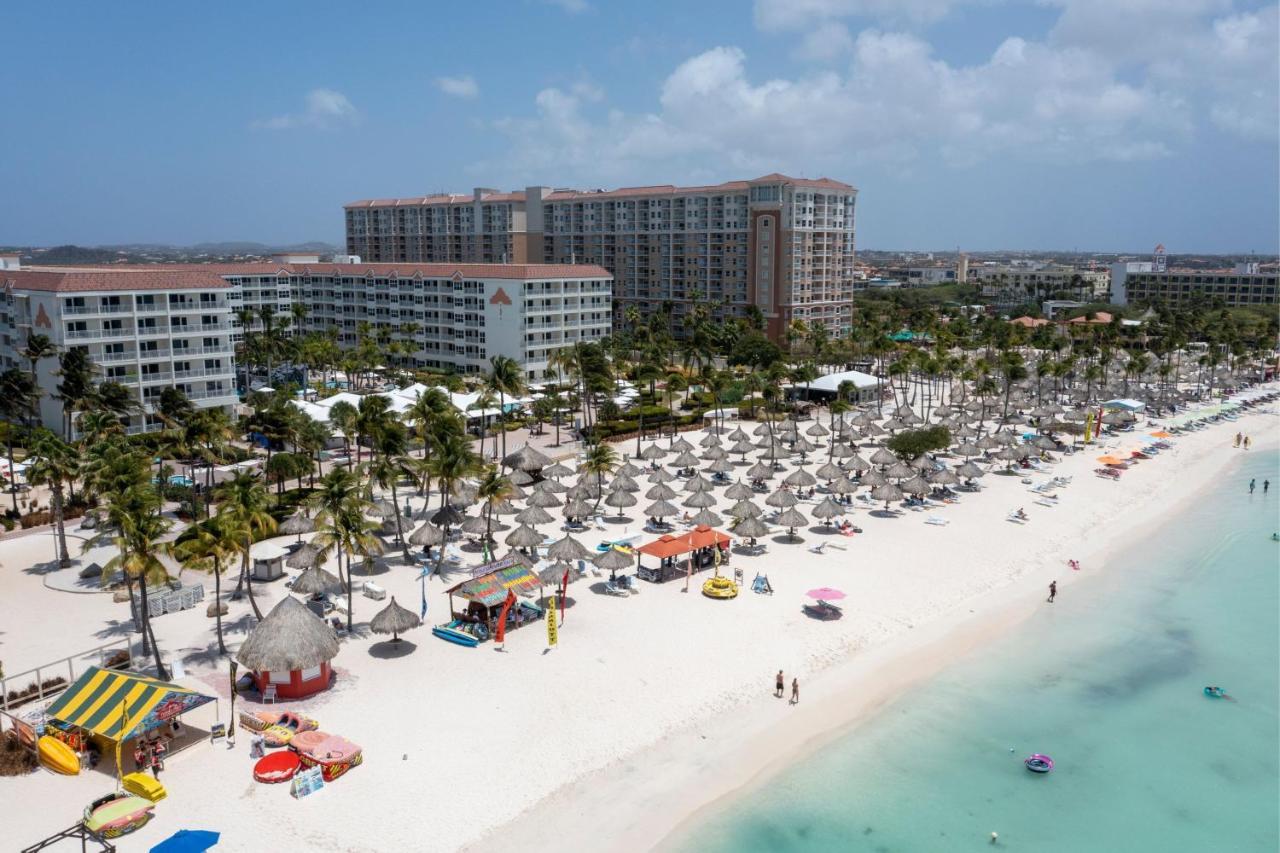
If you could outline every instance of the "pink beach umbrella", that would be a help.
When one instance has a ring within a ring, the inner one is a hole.
[[[847,596],[840,590],[828,587],[822,587],[807,591],[806,595],[812,599],[824,601],[834,601],[843,599]]]

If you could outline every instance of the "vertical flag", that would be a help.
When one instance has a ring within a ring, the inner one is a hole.
[[[425,619],[428,608],[428,604],[425,590],[426,582],[426,571],[425,569],[420,574],[421,590],[420,618]]]
[[[562,625],[564,621],[565,599],[567,592],[567,586],[569,579],[570,570],[566,568],[561,581],[560,600],[560,621]]]
[[[558,641],[558,637],[556,613],[556,604],[555,597],[553,594],[547,613],[547,633],[548,647],[555,647]]]
[[[508,589],[507,595],[501,610],[496,631],[496,642],[501,643],[505,643],[505,630],[509,613],[516,600],[514,592]]]

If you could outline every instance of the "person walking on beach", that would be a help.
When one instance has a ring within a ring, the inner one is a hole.
[[[775,684],[775,696],[779,698],[783,696],[785,681],[783,671],[780,669],[777,674]]]
[[[1249,492],[1251,495],[1254,493],[1256,486],[1256,479],[1251,479],[1249,486]]]
[[[1244,439],[1244,449],[1249,449],[1250,445],[1250,437],[1246,435]]]
[[[1242,435],[1239,431],[1235,437],[1234,446],[1238,448],[1241,446],[1242,439]]]
[[[1055,599],[1057,590],[1056,580],[1050,583],[1049,588],[1049,592],[1048,603],[1053,603]]]
[[[793,705],[799,703],[799,695],[798,678],[793,678],[791,688],[791,696],[790,703]]]

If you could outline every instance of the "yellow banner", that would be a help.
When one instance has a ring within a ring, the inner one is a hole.
[[[1094,418],[1093,411],[1089,410],[1086,415],[1084,438],[1084,443],[1087,444],[1091,441]]]
[[[549,598],[549,605],[547,615],[547,639],[549,648],[557,645],[558,638],[557,621],[556,598],[554,595]]]

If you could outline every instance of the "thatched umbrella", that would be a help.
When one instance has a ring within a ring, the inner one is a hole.
[[[314,520],[310,518],[303,512],[299,511],[291,516],[279,525],[277,532],[283,535],[297,535],[300,544],[302,534],[312,532],[315,526]]]
[[[647,478],[649,483],[665,483],[673,481],[677,477],[665,468],[660,468],[652,471]]]
[[[888,478],[881,472],[876,470],[870,470],[860,476],[860,483],[864,486],[877,487],[885,484],[889,482]]]
[[[615,474],[631,478],[637,477],[643,473],[645,469],[639,467],[628,461],[623,463],[615,472]]]
[[[936,463],[926,455],[922,454],[908,463],[913,469],[919,472],[924,472],[931,471],[936,469]]]
[[[477,535],[484,536],[489,530],[489,524],[485,517],[481,516],[468,516],[460,526],[460,530],[465,533],[472,535]]]
[[[929,474],[927,478],[932,485],[940,485],[942,486],[955,485],[960,482],[956,474],[947,469],[943,469]]]
[[[676,497],[676,491],[664,483],[659,483],[654,485],[646,492],[645,497],[651,500],[669,500]]]
[[[578,499],[569,501],[562,509],[562,513],[566,518],[573,519],[580,519],[585,518],[593,514],[594,508],[591,504],[584,500]]]
[[[559,561],[537,573],[539,578],[546,586],[558,588],[564,579],[567,571],[568,577],[568,582],[572,583],[583,578],[584,574],[576,567],[564,561]]]
[[[819,422],[815,421],[805,432],[808,436],[818,437],[827,435],[831,432]]]
[[[527,498],[527,505],[536,507],[545,508],[561,506],[564,502],[550,491],[536,490]]]
[[[795,439],[792,443],[792,451],[804,454],[811,452],[816,449],[815,445],[802,436]]]
[[[786,485],[798,488],[812,486],[816,484],[817,480],[815,476],[802,468],[798,468],[782,481]]]
[[[899,461],[896,455],[891,452],[887,448],[881,447],[870,457],[870,462],[875,465],[881,465],[885,466],[892,465]]]
[[[642,459],[649,461],[657,461],[664,457],[668,451],[655,443],[650,445],[642,450],[640,455]]]
[[[534,492],[540,491],[555,494],[562,494],[568,491],[569,487],[557,480],[551,479],[547,479],[538,482],[533,488]]]
[[[455,526],[461,523],[463,519],[462,513],[452,504],[447,504],[435,512],[430,518],[431,523],[442,527],[446,525]]]
[[[763,520],[756,516],[746,516],[734,526],[730,528],[732,532],[740,537],[747,538],[756,538],[768,535],[770,528]]]
[[[660,499],[655,501],[648,507],[644,510],[646,517],[661,520],[667,517],[672,517],[679,514],[679,510],[675,505],[664,499]]]
[[[572,475],[574,471],[560,462],[556,462],[551,465],[544,468],[541,472],[542,476],[553,478],[559,478]]]
[[[842,473],[841,475],[832,481],[829,485],[830,490],[834,493],[842,495],[850,494],[855,491],[857,487],[847,476]]]
[[[843,465],[847,468],[856,471],[864,471],[869,470],[873,467],[870,462],[864,459],[856,453],[854,453],[844,461]]]
[[[677,455],[674,459],[669,461],[669,465],[679,468],[689,468],[696,467],[699,463],[699,459],[689,451],[683,451]]]
[[[832,462],[828,462],[821,466],[814,472],[815,476],[828,481],[833,480],[843,475],[844,471],[839,466]]]
[[[928,494],[930,488],[928,481],[922,476],[916,475],[906,480],[899,485],[901,489],[905,494],[920,495]]]
[[[638,501],[634,494],[621,489],[619,489],[609,493],[604,499],[605,504],[618,510],[620,516],[623,509],[636,505]]]
[[[975,463],[971,461],[967,461],[957,467],[956,472],[958,476],[968,479],[976,478],[985,476],[985,471]]]
[[[718,446],[714,446],[706,449],[702,455],[702,459],[708,461],[717,461],[725,459],[728,455],[728,451],[723,448]]]
[[[236,653],[236,661],[253,672],[285,673],[313,668],[329,662],[339,651],[340,645],[333,630],[295,598],[286,595],[250,632]]]
[[[707,478],[700,474],[696,474],[690,477],[684,486],[684,491],[688,492],[701,491],[711,491],[713,487],[713,483]]]
[[[682,436],[671,443],[670,450],[680,452],[686,452],[693,449],[693,445]]]
[[[707,466],[705,470],[714,473],[725,475],[729,474],[734,470],[733,465],[728,459],[718,459]]]
[[[830,527],[830,520],[838,516],[843,516],[846,512],[846,508],[837,503],[832,498],[828,497],[812,509],[812,515],[816,518],[821,519],[827,522],[826,526]]]
[[[710,527],[718,526],[723,523],[721,517],[709,509],[704,508],[691,519],[692,524],[698,526],[704,525]]]
[[[409,543],[413,545],[427,547],[442,544],[444,537],[443,531],[439,528],[430,522],[424,522],[409,538]]]
[[[714,495],[706,491],[695,491],[687,496],[682,502],[684,506],[694,508],[708,508],[714,506],[717,502]]]
[[[907,478],[913,476],[918,472],[908,464],[903,462],[896,462],[883,471],[886,477],[897,479]]]
[[[519,527],[515,528],[504,540],[506,544],[514,548],[534,548],[542,544],[543,536],[527,524],[522,523]]]
[[[389,519],[394,519],[399,512],[391,500],[382,499],[372,504],[369,513],[373,516],[384,520]]]
[[[729,515],[736,518],[755,517],[760,517],[763,513],[760,507],[749,500],[743,499],[735,503],[728,511]]]
[[[561,539],[556,541],[548,548],[547,555],[549,559],[567,562],[591,557],[593,552],[573,537],[567,534]]]
[[[303,595],[330,594],[339,594],[344,588],[340,579],[331,573],[317,566],[312,566],[298,576],[294,581],[291,587],[292,592]]]
[[[532,475],[524,471],[516,470],[507,476],[509,482],[518,487],[528,485],[534,482]]]
[[[734,500],[743,500],[752,498],[755,492],[748,486],[740,481],[732,484],[726,489],[724,493],[727,498]]]
[[[532,525],[549,523],[554,520],[554,517],[544,509],[538,506],[530,506],[513,516],[514,520],[523,525]]]
[[[505,467],[527,472],[535,472],[552,465],[551,459],[536,449],[526,445],[503,458],[503,463]]]
[[[399,642],[398,633],[419,627],[422,623],[419,615],[400,606],[393,595],[388,606],[374,616],[370,623],[370,630],[375,633],[382,634],[392,633],[392,642]]]
[[[784,489],[778,489],[767,497],[765,502],[768,506],[785,509],[796,505],[799,501],[797,497],[791,492]]]
[[[629,568],[632,564],[631,556],[614,548],[610,548],[605,551],[597,554],[592,560],[593,564],[612,573]]]
[[[609,491],[614,491],[621,490],[634,493],[641,491],[640,485],[631,477],[625,474],[619,473],[613,479],[609,486]]]
[[[788,528],[788,535],[794,537],[794,533],[795,529],[806,524],[808,520],[798,509],[792,507],[785,510],[774,519],[774,523],[780,526],[784,526]]]
[[[305,569],[317,565],[321,549],[312,544],[308,543],[295,550],[285,561],[286,566],[293,569]]]
[[[955,447],[954,451],[957,455],[965,457],[972,457],[981,455],[984,450],[976,444],[965,441],[959,444]]]
[[[903,498],[903,490],[897,485],[890,483],[877,486],[871,491],[871,497],[875,500],[880,501],[884,501],[887,509],[891,502],[898,501]]]
[[[762,462],[756,463],[746,470],[746,476],[752,480],[763,480],[772,479],[775,473],[772,467]]]

